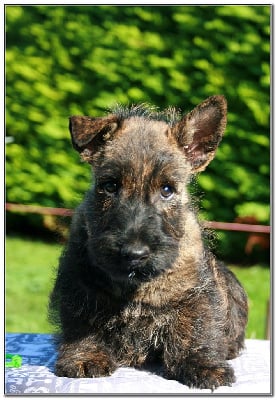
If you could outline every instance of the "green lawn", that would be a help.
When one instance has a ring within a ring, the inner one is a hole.
[[[244,287],[248,295],[249,313],[249,320],[246,335],[249,338],[265,338],[268,302],[270,297],[270,269],[264,266],[254,265],[256,266],[246,267],[231,266],[230,268],[235,274]]]
[[[58,245],[51,244],[25,238],[7,237],[6,242],[6,332],[30,332],[49,333],[53,330],[47,319],[47,310],[48,296],[52,286],[55,274],[55,270],[62,247]],[[231,268],[246,289],[249,297],[249,307],[250,311],[247,332],[247,338],[264,338],[265,331],[266,311],[267,304],[270,294],[270,274],[269,269],[262,266],[255,265],[250,267],[242,267],[232,266]]]
[[[54,275],[55,268],[58,262],[58,258],[61,251],[61,246],[42,242],[25,238],[7,237],[6,244],[6,328],[7,332],[32,332],[49,333],[53,329],[47,320],[47,312],[48,296],[52,286],[55,274]]]

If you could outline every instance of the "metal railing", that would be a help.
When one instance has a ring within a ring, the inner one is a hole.
[[[31,213],[43,215],[50,215],[66,217],[70,217],[74,214],[74,210],[65,208],[60,208],[46,207],[34,205],[27,205],[11,203],[6,203],[6,210],[8,211],[22,213]],[[204,221],[200,224],[206,228],[218,230],[237,231],[242,232],[261,233],[270,234],[270,226],[266,225],[248,224],[233,222],[235,223],[225,222],[208,221]]]

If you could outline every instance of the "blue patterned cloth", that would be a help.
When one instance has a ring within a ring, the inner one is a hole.
[[[210,390],[191,389],[174,380],[168,380],[159,375],[159,368],[155,371],[143,371],[132,368],[118,368],[112,376],[100,378],[79,378],[79,379],[56,377],[54,373],[54,366],[56,355],[52,335],[42,334],[6,334],[6,353],[22,355],[22,366],[18,368],[6,368],[5,379],[5,393],[10,395],[67,393],[72,394],[148,394],[155,394],[210,393]],[[237,359],[229,361],[234,367],[237,380],[232,387],[219,387],[214,393],[271,394],[270,367],[270,342],[259,340],[246,340],[246,350]]]

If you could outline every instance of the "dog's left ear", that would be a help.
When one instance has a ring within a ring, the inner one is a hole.
[[[180,121],[173,126],[172,132],[179,146],[181,147],[192,167],[192,172],[196,173],[204,170],[209,163],[214,157],[217,148],[225,130],[227,118],[227,103],[225,97],[222,95],[216,95],[208,98],[189,113],[183,117]]]
[[[116,116],[111,115],[106,117],[100,117],[94,118],[86,116],[73,116],[69,118],[69,129],[71,134],[71,138],[73,146],[82,156],[85,161],[90,161],[91,156],[97,151],[99,147],[105,143],[108,140],[112,138],[112,134],[117,130],[119,124]]]

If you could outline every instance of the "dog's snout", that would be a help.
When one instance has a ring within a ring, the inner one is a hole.
[[[121,255],[125,258],[132,264],[134,265],[147,260],[150,254],[150,250],[148,246],[143,244],[137,243],[135,244],[127,244],[122,247],[121,251]]]

